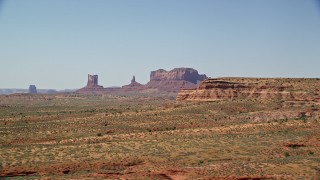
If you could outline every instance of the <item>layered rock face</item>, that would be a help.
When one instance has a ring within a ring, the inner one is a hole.
[[[104,90],[103,86],[98,85],[98,75],[89,75],[88,73],[88,77],[87,86],[80,89],[75,92],[82,93],[89,93],[102,92]]]
[[[293,100],[313,101],[318,102],[319,100],[318,88],[320,87],[320,81],[315,79],[308,79],[304,80],[294,79],[271,79],[263,78],[265,79],[253,78],[231,78],[229,79],[208,79],[202,82],[197,88],[192,90],[188,89],[181,90],[178,94],[176,98],[177,101],[214,101],[223,100],[246,99],[273,100],[284,100],[288,101]]]
[[[192,68],[175,68],[174,70],[168,71],[161,69],[155,71],[151,71],[150,77],[150,81],[156,81],[175,80],[182,80],[190,82],[194,84],[197,84],[198,81],[202,81],[207,78],[206,75],[200,75],[197,70],[196,70]]]
[[[202,81],[207,78],[206,75],[200,75],[197,70],[190,68],[175,68],[174,70],[168,71],[161,69],[160,69],[156,71],[152,71],[150,75],[150,80],[146,85],[147,88],[156,89],[163,91],[178,92],[180,89],[185,88],[194,88],[199,81]]]

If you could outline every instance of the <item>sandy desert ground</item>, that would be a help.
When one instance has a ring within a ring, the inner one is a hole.
[[[242,100],[207,102],[176,102],[174,97],[125,96],[93,95],[89,96],[72,94],[66,95],[39,95],[18,94],[0,96],[0,174],[1,178],[17,179],[21,178],[38,179],[320,179],[320,121],[319,104],[313,102],[295,101],[274,101]]]

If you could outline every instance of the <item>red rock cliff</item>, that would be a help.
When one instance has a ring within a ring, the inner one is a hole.
[[[75,92],[80,93],[86,93],[84,94],[91,93],[102,92],[104,90],[103,86],[98,85],[98,75],[89,75],[88,73],[88,77],[87,86],[80,89]]]
[[[168,71],[161,69],[160,69],[156,71],[152,71],[150,75],[150,80],[146,85],[147,88],[157,89],[161,91],[176,92],[177,92],[181,89],[190,88],[195,88],[197,83],[207,78],[206,75],[200,75],[197,70],[190,68],[175,68],[174,70]]]
[[[245,99],[275,100],[289,100],[310,101],[319,102],[320,98],[318,93],[320,85],[320,80],[314,79],[305,79],[283,78],[222,78],[218,79],[207,79],[200,83],[196,89],[184,89],[179,92],[176,98],[177,101],[213,101],[222,100]]]
[[[207,78],[206,75],[200,75],[197,70],[190,68],[175,68],[174,70],[168,71],[161,69],[154,71],[151,72],[150,77],[150,81],[154,81],[171,80],[184,80],[192,83],[197,84],[198,81],[201,81]]]

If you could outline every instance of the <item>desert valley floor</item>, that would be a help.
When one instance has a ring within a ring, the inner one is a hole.
[[[0,178],[57,179],[300,179],[315,179],[320,178],[320,133],[319,104],[302,101],[264,101],[244,99],[209,102],[176,102],[174,97],[164,96],[149,96],[137,95],[133,96],[85,95],[72,94],[68,95],[40,95],[17,94],[0,96]]]

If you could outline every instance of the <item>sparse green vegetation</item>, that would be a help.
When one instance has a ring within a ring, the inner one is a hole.
[[[290,156],[289,152],[286,152],[284,153],[285,157],[289,157]]]
[[[293,102],[289,107],[287,102],[258,102],[246,100],[238,100],[201,103],[197,102],[175,102],[172,98],[131,96],[124,97],[102,96],[85,96],[43,95],[31,96],[25,95],[0,96],[0,170],[1,176],[13,176],[26,175],[31,178],[46,177],[56,179],[103,178],[116,179],[120,177],[138,179],[158,179],[165,176],[172,177],[178,176],[188,179],[223,177],[244,177],[248,176],[294,178],[312,178],[316,176],[315,167],[319,166],[320,158],[319,139],[320,135],[319,112],[319,104],[304,102]],[[311,112],[309,117],[303,112]]]

